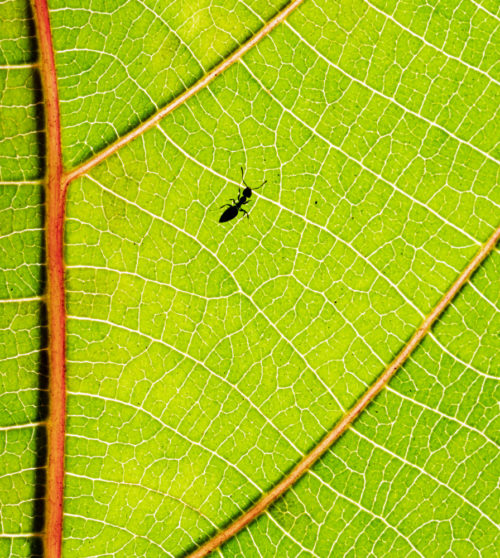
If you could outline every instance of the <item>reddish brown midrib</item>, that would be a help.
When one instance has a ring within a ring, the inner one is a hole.
[[[49,415],[47,423],[48,449],[46,500],[46,520],[44,542],[44,557],[49,558],[57,558],[61,557],[63,508],[66,401],[65,354],[66,341],[65,336],[65,304],[63,250],[63,236],[64,206],[58,194],[59,180],[52,189],[57,193],[51,195],[51,186],[49,182],[49,189],[47,239],[46,243],[47,247],[48,284],[47,301],[49,337]]]
[[[44,558],[57,558],[61,556],[62,537],[66,402],[65,368],[66,326],[63,251],[63,237],[65,198],[62,177],[61,132],[56,72],[47,0],[34,0],[34,7],[40,54],[40,69],[44,100],[45,119],[47,136],[46,238],[47,289],[46,298],[48,320],[49,394],[49,416],[47,422],[48,448],[46,496],[46,522],[44,528]]]

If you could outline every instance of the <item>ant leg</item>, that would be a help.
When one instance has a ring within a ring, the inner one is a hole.
[[[244,213],[247,217],[248,218],[249,218],[249,214],[246,210],[241,207],[240,206],[239,210]]]

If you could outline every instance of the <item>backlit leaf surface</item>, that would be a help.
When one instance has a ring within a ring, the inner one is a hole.
[[[308,1],[217,80],[148,131],[69,186],[66,237],[68,337],[68,402],[64,556],[184,556],[239,515],[280,480],[315,445],[391,361],[499,223],[499,5],[495,2]],[[494,251],[394,379],[355,424],[281,500],[217,552],[223,557],[431,556],[496,556],[499,550],[498,438],[499,298],[500,257]],[[38,539],[29,535],[41,529],[41,458],[43,454],[46,380],[43,249],[44,128],[34,25],[29,7],[19,0],[1,2],[2,19],[9,22],[0,32],[0,149],[1,359],[0,556],[31,556],[40,552]],[[70,169],[88,159],[184,91],[251,36],[283,7],[281,2],[189,1],[69,2],[50,2],[61,106],[64,163]],[[268,182],[250,198],[249,215],[220,225],[221,206],[238,196],[241,166],[251,187]]]

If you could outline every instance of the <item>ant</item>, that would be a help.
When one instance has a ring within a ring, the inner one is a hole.
[[[243,167],[241,167],[242,178],[242,182],[245,187],[243,190],[243,192],[238,194],[238,200],[232,199],[231,198],[232,204],[226,204],[220,207],[222,208],[227,207],[227,208],[220,217],[219,222],[221,223],[229,221],[233,219],[237,216],[239,212],[243,213],[249,218],[248,213],[242,206],[248,203],[250,198],[252,194],[252,189],[245,183],[244,178],[244,174]],[[262,187],[267,181],[266,179],[259,187],[253,189],[258,189]]]

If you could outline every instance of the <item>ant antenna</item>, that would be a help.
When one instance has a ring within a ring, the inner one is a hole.
[[[246,186],[244,187],[249,188],[247,184],[245,183],[244,178],[244,172],[243,167],[240,167],[242,176],[242,183]]]
[[[259,187],[253,188],[249,188],[249,187],[244,180],[244,172],[243,167],[240,167],[242,175],[242,182],[245,186],[245,187],[250,189],[253,190],[259,189],[264,186],[267,182],[267,180],[264,181]]]

